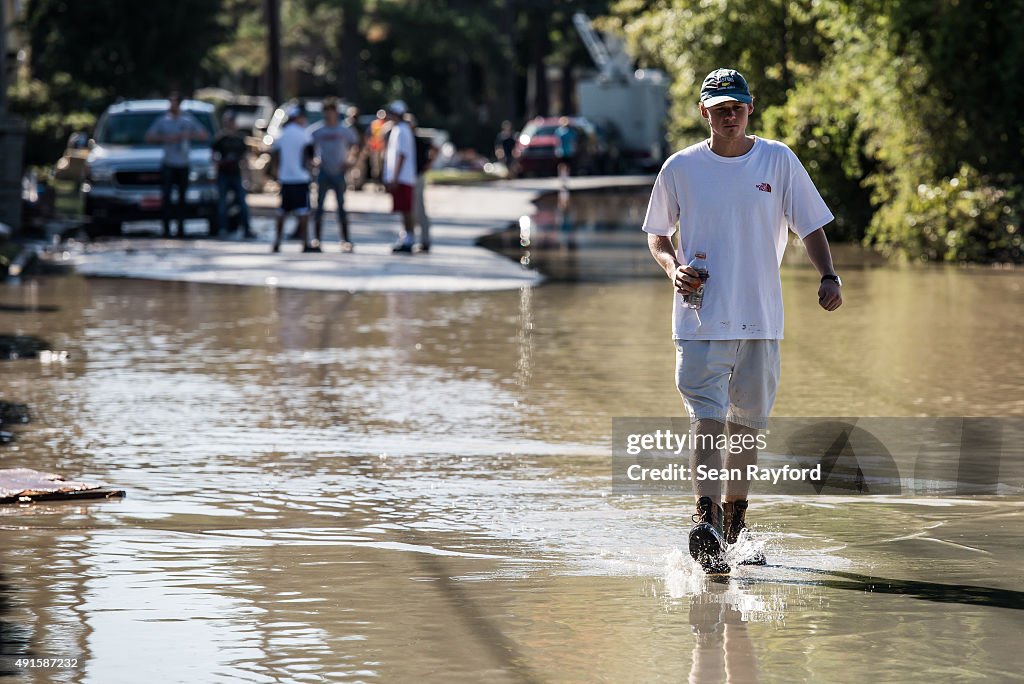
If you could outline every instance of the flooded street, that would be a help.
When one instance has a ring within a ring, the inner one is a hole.
[[[683,497],[619,497],[611,492],[611,420],[620,416],[679,416],[684,410],[673,383],[669,285],[665,279],[586,279],[503,292],[360,294],[71,277],[0,286],[0,332],[38,336],[68,355],[67,362],[5,361],[2,400],[28,403],[33,418],[0,453],[5,468],[26,467],[109,483],[128,492],[122,501],[0,507],[0,627],[4,654],[77,659],[77,668],[36,671],[23,681],[136,682],[149,671],[161,682],[523,682],[632,682],[951,681],[1006,681],[1021,676],[1024,654],[1013,646],[1024,615],[1024,497],[1019,484],[1004,496],[754,497],[749,520],[767,541],[768,567],[738,567],[728,581],[699,576],[684,547],[692,503]],[[843,266],[845,306],[831,316],[816,306],[817,275],[796,260],[782,271],[787,323],[777,416],[1024,416],[1024,358],[1020,353],[1024,275],[1018,270]]]

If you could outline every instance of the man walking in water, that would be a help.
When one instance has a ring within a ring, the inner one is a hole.
[[[726,434],[739,445],[756,444],[757,430],[765,428],[776,394],[780,368],[779,342],[784,335],[780,269],[789,229],[798,235],[821,278],[817,294],[820,307],[832,312],[842,304],[841,281],[835,273],[823,227],[834,219],[798,158],[785,144],[745,133],[753,109],[753,98],[744,77],[735,70],[720,68],[709,73],[702,85],[698,110],[710,127],[710,138],[677,152],[664,163],[653,188],[643,228],[648,234],[649,249],[676,289],[673,316],[673,336],[676,347],[676,384],[691,419],[695,445],[691,455],[691,474],[701,465],[719,471],[723,466],[719,437]],[[722,481],[693,477],[696,508],[689,537],[689,552],[708,574],[731,571],[724,558],[726,544],[735,544],[745,526],[749,480]],[[757,446],[726,452],[724,467],[746,470],[757,462]],[[698,252],[704,255],[706,275],[687,265]],[[689,297],[703,287],[700,308],[691,308]],[[763,553],[740,561],[745,564],[765,564]],[[671,242],[678,221],[678,248]]]

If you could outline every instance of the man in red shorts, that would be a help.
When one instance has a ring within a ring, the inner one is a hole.
[[[415,140],[411,127],[404,118],[408,111],[406,104],[399,99],[390,103],[386,109],[392,128],[388,137],[383,180],[393,199],[393,212],[401,214],[403,228],[398,240],[392,248],[392,253],[413,253],[415,221],[413,206],[414,191],[416,180],[416,163]]]

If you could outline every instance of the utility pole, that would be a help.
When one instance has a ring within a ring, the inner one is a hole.
[[[267,46],[268,52],[268,63],[267,84],[270,96],[277,105],[282,101],[282,90],[280,56],[281,43],[280,38],[280,0],[265,0],[265,12],[268,29],[268,42]]]
[[[8,225],[16,235],[21,229],[21,180],[23,172],[23,151],[25,131],[25,123],[20,117],[12,116],[7,113],[7,40],[8,20],[6,16],[6,0],[0,0],[0,222]]]

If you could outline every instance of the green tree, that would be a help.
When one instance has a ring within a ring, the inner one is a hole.
[[[177,0],[173,2],[139,2],[132,0],[91,0],[87,2],[70,2],[66,0],[31,0],[27,5],[25,20],[32,48],[32,72],[37,79],[48,81],[62,73],[85,86],[98,88],[110,95],[141,96],[165,92],[170,88],[189,89],[197,86],[202,64],[208,52],[223,38],[224,30],[217,20],[220,9],[219,0]]]
[[[873,244],[886,252],[918,259],[957,261],[1024,260],[1020,232],[1024,193],[1021,186],[1022,126],[1017,110],[1024,99],[1022,44],[1024,37],[1024,0],[1000,4],[903,0],[781,2],[662,0],[653,6],[633,0],[621,0],[614,13],[633,45],[675,75],[671,136],[680,145],[706,134],[696,114],[697,79],[716,65],[731,64],[749,76],[757,101],[761,130],[788,143],[804,161],[838,218],[832,234]],[[986,40],[964,40],[964,36],[986,36]]]

